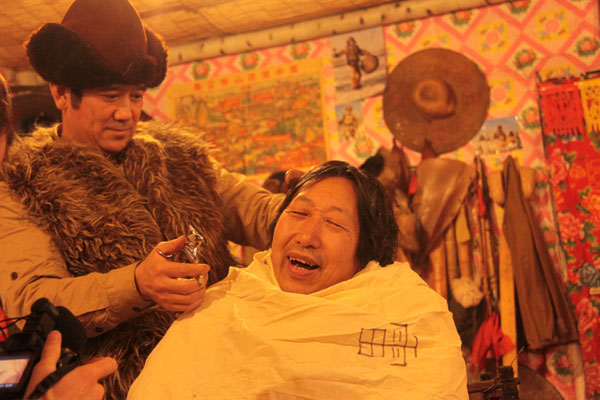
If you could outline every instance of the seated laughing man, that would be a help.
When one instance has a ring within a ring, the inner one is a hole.
[[[289,191],[273,225],[271,250],[257,254],[248,269],[231,268],[227,278],[207,290],[204,303],[194,311],[182,315],[171,327],[147,360],[146,365],[129,392],[129,399],[182,399],[203,398],[236,399],[467,399],[466,370],[461,353],[461,343],[445,300],[436,293],[405,263],[391,263],[395,254],[397,229],[391,208],[379,183],[345,162],[329,161],[306,174],[294,189]]]

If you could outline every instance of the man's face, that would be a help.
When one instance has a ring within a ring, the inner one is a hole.
[[[144,86],[134,85],[114,85],[96,89],[84,90],[78,107],[73,107],[71,90],[66,89],[62,98],[56,101],[63,114],[62,133],[63,138],[101,149],[107,153],[119,152],[127,145],[134,133],[141,114],[143,104]]]
[[[285,291],[307,294],[318,291],[350,278],[357,271],[358,263],[356,256],[359,234],[359,225],[356,190],[352,182],[344,178],[333,177],[325,179],[301,190],[283,212],[275,227],[272,246],[272,258],[275,275],[281,288]]]

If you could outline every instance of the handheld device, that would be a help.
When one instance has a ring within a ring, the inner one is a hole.
[[[14,333],[3,342],[0,348],[0,400],[23,399],[34,365],[39,361],[42,349],[49,333],[53,330],[59,330],[63,338],[63,346],[56,370],[40,383],[30,398],[40,397],[53,384],[68,372],[81,363],[77,353],[83,346],[86,340],[85,330],[77,318],[66,308],[53,306],[47,298],[40,298],[32,305],[31,314],[25,317],[26,321],[22,331]]]

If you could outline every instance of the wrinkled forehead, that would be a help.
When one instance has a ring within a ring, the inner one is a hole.
[[[316,205],[316,203],[331,203],[330,207],[337,209],[349,211],[353,211],[357,209],[357,193],[356,184],[351,180],[345,177],[337,176],[327,176],[320,179],[309,180],[301,186],[290,200],[290,204],[299,201],[310,203],[312,205]]]

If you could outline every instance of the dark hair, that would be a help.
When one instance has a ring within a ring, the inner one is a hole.
[[[379,181],[347,163],[335,160],[326,162],[311,170],[302,177],[294,188],[289,190],[270,228],[270,235],[272,240],[275,227],[280,217],[283,212],[300,191],[327,178],[336,177],[341,177],[353,182],[357,193],[357,206],[360,230],[357,249],[357,257],[359,264],[359,270],[363,269],[369,261],[374,260],[384,266],[393,262],[396,254],[398,242],[398,228],[394,217],[391,203]]]
[[[383,170],[385,165],[385,159],[379,152],[374,155],[366,159],[363,164],[358,168],[363,171],[369,175],[375,177],[375,178],[379,176]]]
[[[0,135],[6,135],[7,143],[7,147],[11,144],[14,138],[14,132],[12,120],[12,103],[9,89],[8,84],[4,77],[0,73]]]
[[[71,105],[75,110],[79,109],[81,102],[83,94],[83,90],[82,89],[74,88],[70,88],[71,94]]]

